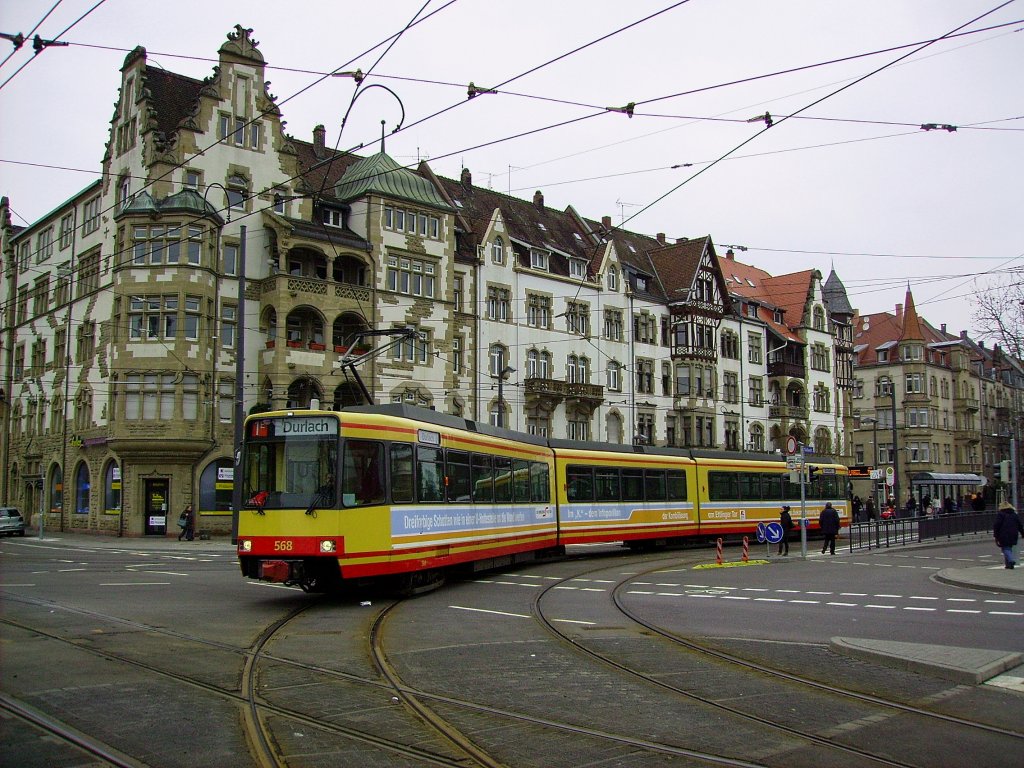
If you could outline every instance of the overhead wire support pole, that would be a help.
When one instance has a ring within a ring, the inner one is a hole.
[[[374,404],[373,395],[366,386],[355,367],[386,352],[398,344],[404,343],[409,340],[421,340],[418,332],[412,328],[391,329],[361,331],[352,335],[349,348],[335,365],[346,375],[350,372],[366,403],[370,405]],[[391,341],[381,346],[373,348],[366,352],[353,355],[352,350],[360,348],[360,342],[366,339],[377,337],[393,337]]]
[[[244,394],[246,319],[245,315],[246,265],[246,225],[240,225],[237,311],[239,320],[238,325],[236,357],[234,402],[233,460],[232,503],[232,543],[237,543],[238,524],[239,512],[242,506],[242,456],[243,426],[245,413],[244,404]]]

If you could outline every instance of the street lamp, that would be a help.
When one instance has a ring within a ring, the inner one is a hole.
[[[893,445],[892,450],[893,476],[894,509],[898,509],[901,502],[900,497],[899,471],[898,462],[898,435],[897,426],[896,403],[895,380],[890,380],[886,394],[892,398],[892,439]]]
[[[504,411],[503,384],[510,374],[516,372],[515,368],[506,365],[497,376],[491,378],[496,378],[498,383],[498,411],[497,426],[505,428]]]

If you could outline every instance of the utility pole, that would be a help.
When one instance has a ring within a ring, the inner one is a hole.
[[[234,411],[233,453],[234,463],[232,489],[232,543],[237,543],[238,521],[242,503],[242,493],[243,471],[241,466],[244,417],[244,392],[246,323],[245,306],[246,274],[246,225],[241,225],[240,230],[240,239],[238,273],[238,298],[237,302],[238,320],[235,376]]]

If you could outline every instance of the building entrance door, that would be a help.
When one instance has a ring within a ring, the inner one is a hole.
[[[169,485],[169,479],[145,479],[144,484],[144,501],[145,535],[165,535],[167,528]]]

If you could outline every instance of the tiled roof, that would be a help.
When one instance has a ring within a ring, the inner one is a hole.
[[[168,138],[177,132],[178,126],[195,111],[198,105],[199,94],[204,84],[198,80],[154,67],[146,66],[144,78],[144,87],[149,93],[149,106],[154,109],[157,122],[157,128]]]
[[[578,225],[571,213],[559,211],[543,206],[542,197],[531,202],[443,177],[437,177],[454,203],[461,217],[472,229],[475,244],[481,241],[490,223],[495,209],[500,209],[508,238],[512,240],[517,259],[524,267],[529,265],[529,246],[550,250],[549,269],[553,274],[569,275],[567,256],[586,260],[591,277],[596,273],[593,263],[601,248]]]
[[[362,159],[360,156],[334,150],[327,148],[319,157],[312,143],[290,138],[291,145],[295,150],[299,174],[306,192],[332,196],[335,186],[350,166]]]
[[[924,335],[917,314],[912,294],[908,286],[906,295],[903,322],[900,338],[901,341],[924,341]]]

